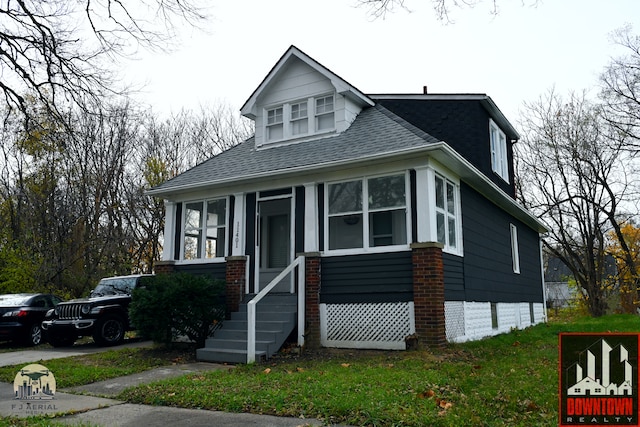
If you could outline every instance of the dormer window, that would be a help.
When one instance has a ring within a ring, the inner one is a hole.
[[[321,131],[333,129],[335,127],[334,108],[334,99],[333,95],[315,99],[316,129],[317,131]]]
[[[490,124],[490,134],[491,156],[492,170],[506,182],[509,183],[509,180],[507,150],[507,146],[505,134],[499,128],[491,119]]]
[[[291,134],[295,136],[300,135],[305,135],[308,131],[308,122],[307,105],[308,103],[305,99],[305,101],[293,104],[291,104]]]
[[[316,134],[332,132],[336,129],[335,120],[335,95],[331,94],[299,100],[269,107],[264,110],[265,124],[264,133],[266,142],[277,142],[289,139],[299,138]]]
[[[274,140],[282,139],[284,135],[283,128],[283,108],[282,106],[274,108],[267,111],[267,140],[271,141]]]

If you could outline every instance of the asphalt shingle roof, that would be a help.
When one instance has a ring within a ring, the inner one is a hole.
[[[324,164],[355,161],[371,157],[419,148],[440,141],[414,126],[380,105],[376,105],[362,111],[346,131],[334,136],[275,147],[257,149],[252,138],[192,168],[151,190],[152,194],[160,195],[171,193],[177,190],[198,187],[248,178],[268,174],[273,176],[299,169],[311,169],[319,167]]]

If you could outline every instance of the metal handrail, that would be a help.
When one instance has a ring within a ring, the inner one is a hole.
[[[305,287],[304,285],[305,281],[305,256],[299,256],[279,274],[247,304],[247,363],[255,362],[256,321],[256,304],[265,296],[280,282],[298,266],[298,289],[297,308],[298,314],[297,318],[298,322],[298,345],[302,346],[304,343],[304,305],[305,297],[304,293]]]

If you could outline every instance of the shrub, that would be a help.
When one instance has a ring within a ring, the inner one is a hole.
[[[130,311],[131,322],[140,333],[158,343],[169,344],[182,337],[186,337],[199,347],[203,347],[205,341],[224,318],[225,314],[224,297],[225,282],[206,277],[182,273],[158,275],[144,279],[139,287],[133,290]]]

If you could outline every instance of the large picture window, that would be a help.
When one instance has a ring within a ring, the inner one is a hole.
[[[185,203],[184,218],[183,259],[187,260],[215,258],[225,256],[226,228],[226,221],[227,203],[226,199],[214,199],[214,200],[191,202]]]
[[[404,174],[390,176],[376,177],[329,184],[327,194],[328,216],[328,246],[329,250],[369,248],[407,244],[407,203],[406,178]]]
[[[443,244],[445,250],[455,252],[459,251],[459,240],[458,231],[459,227],[458,212],[458,188],[454,183],[441,176],[436,173],[435,180],[435,199],[436,225],[437,241]]]

